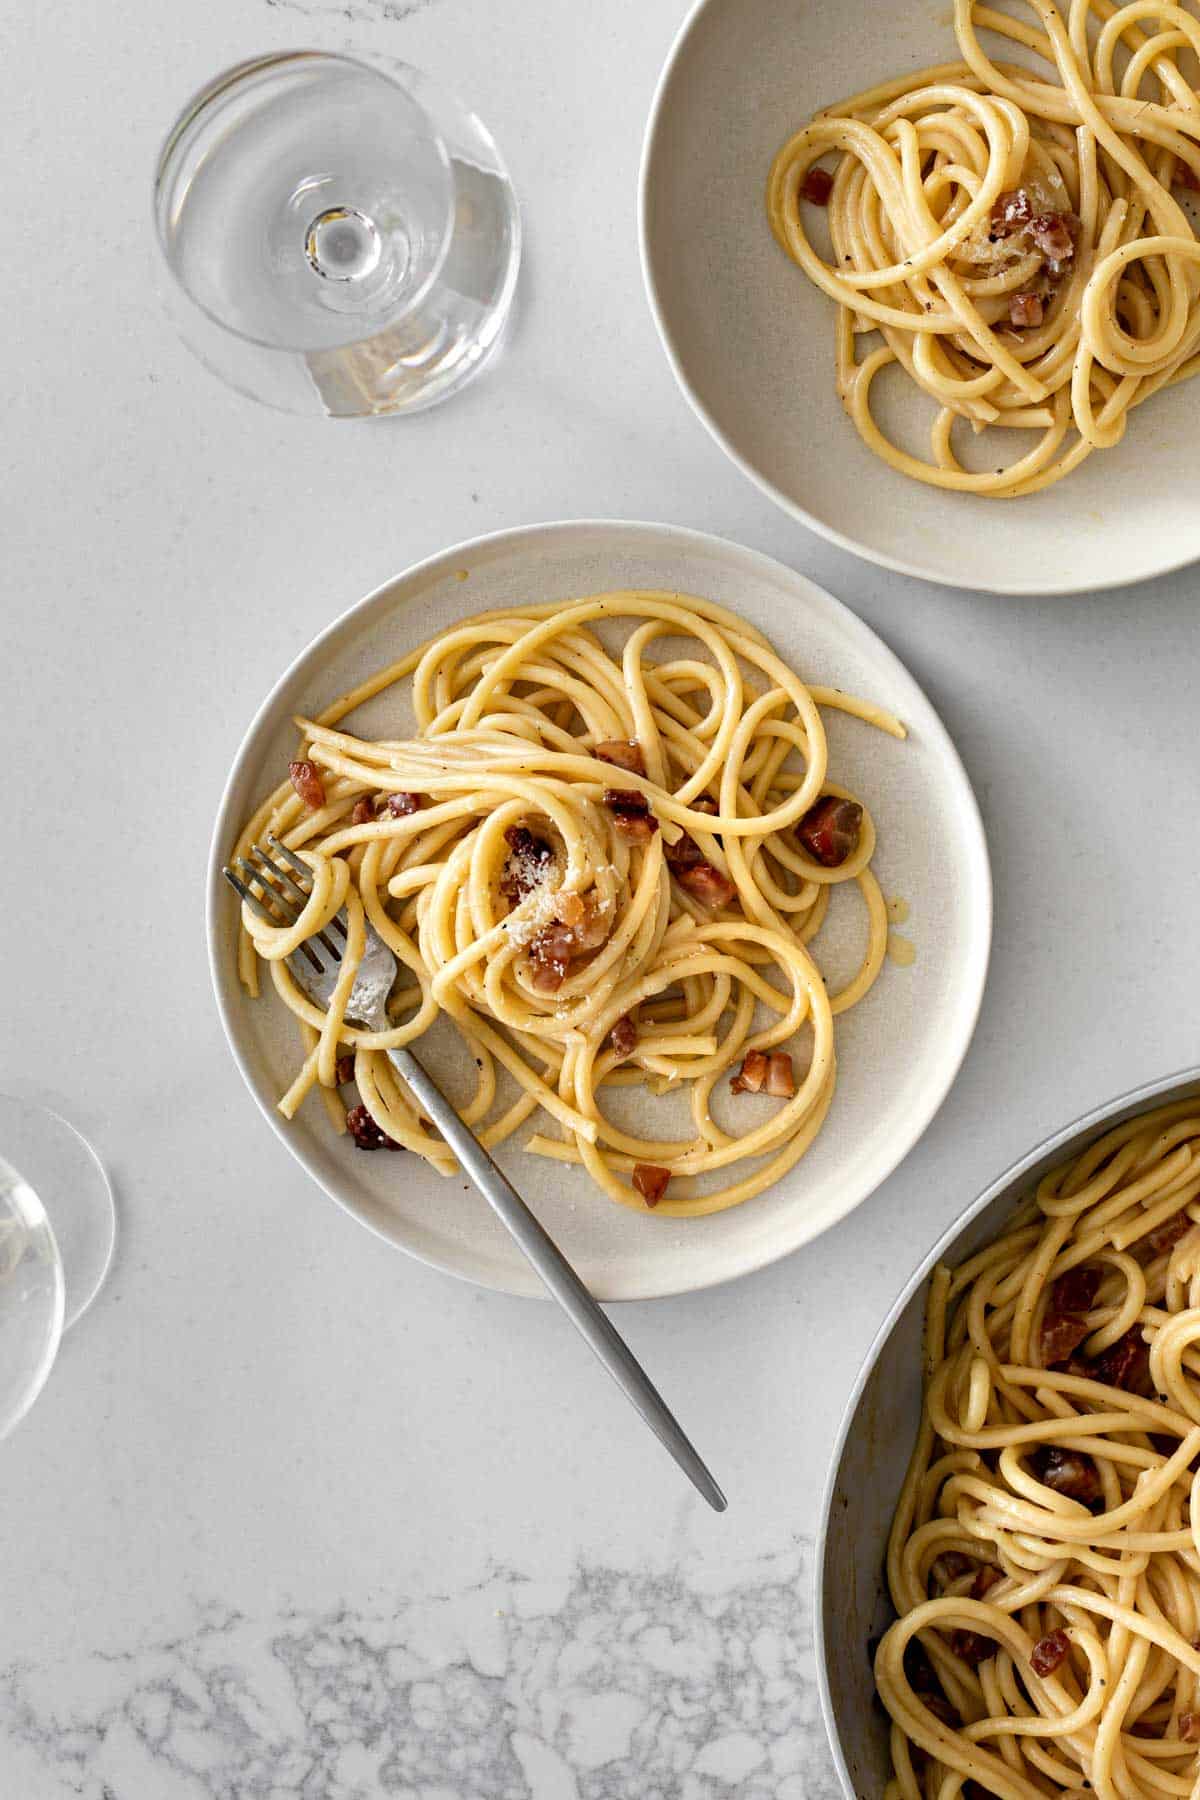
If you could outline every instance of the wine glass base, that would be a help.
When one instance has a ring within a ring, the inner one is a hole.
[[[110,1182],[94,1151],[80,1133],[56,1112],[34,1101],[0,1093],[0,1150],[36,1193],[49,1220],[63,1264],[65,1287],[64,1328],[68,1329],[86,1312],[105,1281],[113,1256],[116,1234],[116,1211]]]

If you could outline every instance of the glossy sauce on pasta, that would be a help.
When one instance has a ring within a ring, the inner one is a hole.
[[[890,1800],[952,1800],[966,1784],[1006,1800],[1069,1795],[1072,1800],[1159,1800],[1200,1795],[1200,1230],[1200,1101],[1187,1101],[1143,1114],[1109,1132],[1043,1180],[1000,1237],[955,1269],[937,1269],[928,1300],[924,1417],[888,1543],[888,1580],[898,1619],[879,1644],[875,1664],[877,1688],[892,1721]]]
[[[1200,190],[1200,100],[1195,89],[1200,21],[1186,6],[1105,0],[1026,0],[1017,13],[955,0],[953,18],[960,59],[881,83],[820,112],[781,148],[770,172],[767,203],[771,227],[788,256],[836,303],[836,376],[842,401],[865,443],[893,468],[927,484],[988,497],[1013,498],[1038,492],[1122,439],[1132,410],[1165,386],[1190,378],[1200,367],[1200,244],[1181,200],[1186,189]],[[893,364],[934,404],[929,458],[912,453],[883,429],[872,403],[872,384]],[[806,199],[828,206],[833,258],[821,257],[806,229]],[[987,436],[983,468],[965,467],[954,436],[956,425]],[[831,152],[839,158],[832,180],[819,161]],[[979,32],[998,42],[999,55],[988,54]],[[1004,59],[1015,48],[1028,64]]]
[[[866,996],[884,964],[889,919],[871,864],[876,836],[870,813],[833,778],[821,710],[835,707],[899,738],[904,728],[882,709],[801,680],[760,633],[714,602],[671,593],[620,592],[549,605],[514,606],[466,620],[383,670],[299,729],[303,795],[284,782],[246,824],[237,855],[270,830],[312,867],[314,892],[296,926],[273,925],[243,906],[240,972],[253,992],[260,959],[301,1029],[304,1059],[280,1107],[289,1117],[315,1087],[339,1131],[348,1117],[337,1089],[349,1054],[365,1120],[365,1149],[387,1139],[449,1173],[454,1160],[414,1107],[386,1052],[420,1037],[440,1013],[456,1023],[475,1072],[475,1094],[461,1114],[489,1147],[535,1120],[526,1150],[585,1168],[611,1200],[664,1216],[698,1216],[738,1204],[761,1192],[802,1156],[821,1128],[836,1088],[835,1017]],[[391,949],[403,969],[386,1031],[366,1032],[345,1014],[368,923]],[[837,992],[827,990],[815,943],[835,889],[854,889],[865,914],[865,947],[857,973]],[[339,989],[325,1012],[301,992],[286,959],[340,914],[349,942]],[[690,1125],[670,1138],[620,1126],[602,1103],[630,1085],[654,1096],[686,1094]],[[410,678],[416,736],[372,741],[339,728],[355,707]],[[710,1108],[717,1083],[734,1076],[725,1116],[745,1128],[725,1130]]]

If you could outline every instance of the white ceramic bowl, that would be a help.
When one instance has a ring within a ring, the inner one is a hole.
[[[813,111],[879,79],[957,56],[947,0],[702,0],[690,14],[668,59],[652,109],[643,158],[639,212],[643,269],[652,310],[679,384],[702,421],[734,462],[787,512],[840,545],[887,567],[960,587],[1006,593],[1067,593],[1116,585],[1163,573],[1200,556],[1200,516],[1193,477],[1200,447],[1199,389],[1191,383],[1156,396],[1132,416],[1123,442],[1041,494],[1006,503],[929,488],[888,468],[863,445],[834,391],[834,308],[773,241],[765,213],[766,178],[775,152]]]
[[[294,1024],[270,991],[254,1003],[239,988],[234,962],[237,905],[219,873],[240,825],[263,794],[278,782],[295,742],[292,714],[311,714],[370,671],[469,613],[520,599],[565,598],[629,585],[690,591],[719,600],[764,630],[803,677],[869,695],[902,717],[912,733],[904,744],[836,714],[829,719],[832,769],[869,802],[880,836],[875,866],[888,894],[904,896],[912,911],[904,929],[918,949],[912,968],[888,966],[870,996],[838,1022],[839,1082],[833,1106],[814,1148],[771,1192],[709,1219],[683,1221],[635,1213],[610,1203],[582,1172],[523,1154],[515,1138],[501,1154],[507,1170],[597,1297],[645,1298],[709,1286],[771,1262],[844,1217],[876,1188],[919,1138],[951,1084],[969,1042],[982,993],[990,944],[991,900],[987,852],[976,804],[954,748],[927,700],[887,648],[851,612],[800,575],[750,550],[677,528],[612,522],[534,526],[459,545],[395,578],[330,625],[280,679],[249,728],[222,799],[210,860],[208,927],[217,1001],[235,1058],[264,1115],[305,1169],[332,1197],[381,1236],[430,1264],[494,1288],[530,1295],[541,1289],[516,1248],[478,1195],[410,1157],[364,1155],[329,1130],[322,1111],[311,1099],[289,1125],[274,1109],[299,1060]],[[818,942],[818,956],[839,980],[856,965],[863,924],[854,896],[847,895]],[[421,1054],[454,1090],[461,1043],[449,1027],[422,1040]],[[387,697],[350,719],[349,728],[400,734],[408,723]]]

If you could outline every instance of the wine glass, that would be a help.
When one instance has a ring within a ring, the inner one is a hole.
[[[342,417],[417,412],[445,399],[476,375],[499,343],[514,293],[520,254],[520,220],[512,188],[495,143],[477,117],[418,70],[380,55],[302,50],[262,56],[226,71],[193,98],[170,131],[160,155],[154,187],[157,236],[171,279],[167,302],[183,338],[204,363],[241,392],[285,410]]]
[[[14,1096],[0,1095],[0,1439],[12,1430],[36,1400],[52,1368],[63,1332],[83,1315],[102,1286],[111,1261],[115,1238],[115,1210],[108,1178],[89,1144],[64,1119],[44,1106]]]

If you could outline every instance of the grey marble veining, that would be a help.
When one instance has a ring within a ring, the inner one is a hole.
[[[299,14],[309,18],[324,18],[383,23],[401,22],[432,7],[437,0],[265,0],[269,9]]]
[[[205,1607],[177,1637],[85,1655],[73,1666],[16,1661],[0,1672],[0,1743],[28,1781],[27,1800],[193,1800],[373,1800],[715,1800],[736,1791],[741,1800],[833,1800],[837,1790],[820,1733],[807,1604],[809,1547],[758,1564],[647,1574],[584,1567],[562,1582],[498,1575],[459,1595],[316,1613],[290,1608],[269,1621]]]

